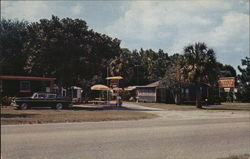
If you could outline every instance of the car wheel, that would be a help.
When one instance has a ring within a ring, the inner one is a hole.
[[[28,106],[26,103],[22,103],[20,107],[21,110],[25,110],[29,107]]]
[[[63,108],[63,105],[61,103],[57,103],[55,107],[55,109],[59,110]]]

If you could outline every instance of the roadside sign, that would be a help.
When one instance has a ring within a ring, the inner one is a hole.
[[[225,93],[226,92],[230,92],[230,88],[224,88]]]
[[[233,77],[222,77],[224,78],[220,78],[219,81],[219,87],[224,88],[234,88],[235,86],[235,78]]]

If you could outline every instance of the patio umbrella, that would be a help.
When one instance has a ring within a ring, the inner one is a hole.
[[[114,76],[112,77],[107,77],[106,80],[120,80],[124,78],[120,76]]]
[[[91,88],[91,90],[106,90],[106,91],[111,89],[107,86],[99,84],[96,85],[93,85]]]

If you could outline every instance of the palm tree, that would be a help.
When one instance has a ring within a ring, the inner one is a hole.
[[[193,83],[195,84],[196,100],[196,104],[197,108],[202,108],[201,103],[201,96],[200,87],[201,83],[212,84],[214,84],[217,80],[217,76],[218,72],[216,59],[214,50],[212,49],[208,49],[205,43],[201,43],[199,42],[192,45],[190,45],[184,48],[184,54],[183,59],[179,61],[180,68],[179,72],[181,77],[181,81],[186,82]]]

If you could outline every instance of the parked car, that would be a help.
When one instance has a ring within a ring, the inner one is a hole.
[[[60,109],[67,108],[71,106],[72,106],[72,101],[70,98],[66,98],[58,97],[56,94],[52,93],[42,93],[36,92],[30,97],[22,97],[16,98],[15,97],[14,102],[18,107],[19,109],[24,110],[33,107],[51,107],[55,109]]]

